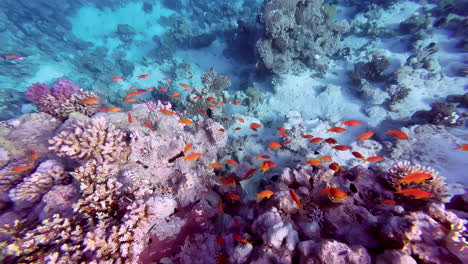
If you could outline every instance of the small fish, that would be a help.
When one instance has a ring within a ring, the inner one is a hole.
[[[240,122],[243,123],[246,121],[242,118],[238,117],[239,118],[235,118]]]
[[[135,102],[136,100],[136,98],[132,97],[125,97],[121,100],[124,102]]]
[[[210,101],[215,101],[215,98],[213,97],[209,97],[205,99],[207,101],[212,102]]]
[[[140,79],[145,78],[147,78],[150,76],[147,74],[143,74],[137,77]]]
[[[346,121],[344,121],[340,122],[344,125],[351,126],[357,126],[361,125],[361,122],[360,122],[356,120],[350,120]]]
[[[188,144],[184,147],[183,152],[185,153],[189,151],[192,147],[192,144]]]
[[[236,185],[236,180],[232,177],[221,177],[223,178],[219,178],[219,180],[224,186],[229,187],[235,187]]]
[[[216,237],[216,241],[221,248],[224,248],[225,246],[225,242],[224,238],[218,235]]]
[[[172,97],[176,97],[180,95],[180,92],[176,92],[171,95]]]
[[[352,152],[352,155],[357,158],[360,159],[365,160],[364,156],[359,152]]]
[[[95,97],[91,97],[81,101],[82,104],[98,104],[99,102],[99,98]]]
[[[119,82],[125,80],[121,77],[112,77],[112,81]]]
[[[191,87],[187,84],[182,83],[178,85],[182,87],[184,88],[188,88]]]
[[[193,77],[193,75],[192,75],[187,78],[189,80],[191,80]]]
[[[288,141],[284,141],[283,144],[288,145],[286,144],[290,144],[293,142],[290,140],[286,140]]]
[[[384,160],[384,158],[380,156],[373,156],[366,158],[365,161],[370,162],[379,162]]]
[[[39,156],[38,152],[34,151],[31,151],[29,158],[29,162],[32,163],[38,159],[39,157]]]
[[[257,170],[254,168],[252,168],[248,170],[242,179],[243,180],[250,178],[250,176]]]
[[[326,162],[331,162],[332,161],[332,157],[330,156],[323,156],[319,159],[321,159]]]
[[[282,132],[287,132],[287,129],[286,129],[282,127],[276,127],[276,129]]]
[[[461,145],[457,145],[456,149],[455,147],[456,151],[458,149],[460,149],[464,151],[468,151],[468,144],[465,144]]]
[[[217,205],[218,212],[220,213],[224,213],[222,202],[220,201]]]
[[[108,112],[117,112],[123,110],[119,107],[110,107],[112,108],[107,108],[103,111]]]
[[[187,92],[191,90],[188,88],[183,90],[185,92]]]
[[[369,132],[371,131],[367,132],[366,132],[355,138],[358,140],[363,140],[371,138],[374,134],[374,132]]]
[[[333,144],[337,144],[337,140],[333,138],[329,138],[325,139],[325,142],[332,145]]]
[[[282,147],[282,145],[280,143],[273,141],[269,144],[269,148],[273,149],[277,149]]]
[[[278,132],[278,135],[285,137],[288,137],[289,135],[287,133],[283,132]]]
[[[298,197],[293,189],[289,189],[289,194],[290,192],[291,197],[296,204],[300,210],[303,210],[303,206]]]
[[[269,159],[270,157],[271,156],[260,154],[259,153],[256,157],[256,159]]]
[[[318,138],[314,138],[310,140],[311,143],[316,144],[317,144],[323,141],[323,138],[317,137]]]
[[[236,127],[236,128],[233,129],[235,130],[241,130],[241,128],[240,127]]]
[[[389,199],[385,200],[381,203],[383,204],[388,205],[396,205],[397,203],[393,200],[387,200]]]
[[[195,99],[193,100],[198,99],[201,97],[199,96],[195,96],[191,99]]]
[[[388,134],[393,135],[396,139],[407,140],[409,139],[407,135],[403,132],[398,130],[388,130],[386,134]]]
[[[329,165],[329,169],[333,170],[334,172],[338,172],[339,170],[339,164],[337,163],[332,163]]]
[[[241,105],[241,102],[234,102],[233,105]]]
[[[154,87],[151,87],[146,90],[150,91],[153,91],[154,89]]]
[[[208,114],[208,111],[200,109],[198,109],[198,112],[206,115]]]
[[[238,234],[234,233],[233,235],[233,239],[237,241],[238,242],[246,244],[252,244],[249,241],[242,237]]]
[[[233,217],[233,221],[236,226],[239,227],[240,227],[240,222],[238,217]]]
[[[229,198],[234,202],[234,201],[238,201],[240,200],[240,196],[234,193],[228,193]]]
[[[130,91],[137,89],[137,87],[135,86],[131,86],[133,87],[129,88],[129,92]]]
[[[170,82],[173,80],[169,78],[163,78],[163,80]]]
[[[128,112],[128,121],[129,123],[133,123],[133,119],[131,114],[132,113]]]
[[[337,126],[333,127],[329,129],[326,130],[329,132],[341,133],[346,131],[346,129],[342,127],[335,127]]]
[[[195,161],[199,159],[201,155],[201,153],[191,153],[182,159],[184,159],[184,161]]]
[[[211,163],[209,166],[209,167],[214,168],[219,168],[223,166],[221,165],[223,164],[219,163],[215,162],[217,163]]]
[[[405,196],[413,196],[415,199],[430,198],[434,196],[430,193],[422,190],[416,189],[406,189],[395,192],[396,193],[401,194]]]
[[[332,147],[333,149],[341,151],[349,150],[350,148],[348,146],[342,145],[336,145]]]
[[[264,161],[259,164],[262,169],[262,173],[264,173],[268,171],[272,168],[276,166],[277,164],[274,162],[270,160],[265,160],[267,161]]]
[[[262,127],[260,124],[256,123],[251,123],[250,126],[251,129],[255,131],[257,131],[258,128]]]
[[[398,184],[415,182],[416,183],[420,183],[424,181],[433,177],[434,176],[428,173],[411,173],[398,181]]]
[[[230,164],[233,165],[239,165],[239,163],[233,160],[227,159],[225,161]]]
[[[218,105],[224,106],[224,103],[220,101],[218,101]]]
[[[159,109],[159,113],[160,112],[166,115],[176,115],[176,112],[168,110],[169,109]]]
[[[158,91],[164,92],[168,91],[168,88],[170,87],[161,87],[163,88],[159,88]]]
[[[317,166],[322,165],[322,162],[319,160],[307,160],[306,163],[313,166]]]
[[[153,131],[155,130],[151,123],[148,121],[144,121],[143,124],[148,128]]]
[[[313,138],[313,135],[303,135],[302,138],[308,139]]]
[[[144,89],[137,89],[137,92],[141,93],[145,93],[148,91]]]
[[[126,95],[129,96],[139,96],[142,94],[138,92],[130,92]]]
[[[192,125],[193,123],[193,121],[189,119],[181,119],[177,122],[185,125]]]
[[[347,194],[338,188],[331,187],[323,189],[318,193],[322,194],[326,194],[327,195],[334,200],[339,201],[347,198],[348,196]]]
[[[221,128],[217,130],[220,132],[225,132],[225,129]]]
[[[266,189],[268,190],[264,190],[256,194],[257,198],[261,198],[259,199],[265,198],[269,199],[274,193],[273,191]]]
[[[210,105],[210,108],[215,109],[217,109],[217,106],[215,105]]]
[[[27,166],[21,166],[12,168],[10,171],[10,172],[21,173],[26,171],[34,167],[30,165],[25,165]]]
[[[12,61],[17,61],[22,60],[26,58],[27,57],[16,54],[3,54],[2,56],[5,60]]]

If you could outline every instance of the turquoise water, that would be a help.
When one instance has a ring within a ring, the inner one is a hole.
[[[80,87],[89,93],[76,100],[75,110],[91,117],[113,109],[120,113],[132,112],[135,120],[139,118],[134,112],[138,104],[156,103],[173,106],[170,110],[198,125],[210,118],[221,124],[227,133],[226,146],[217,152],[217,160],[232,159],[241,163],[259,154],[270,155],[277,165],[273,174],[281,174],[281,169],[305,165],[305,160],[319,160],[326,169],[332,162],[322,158],[328,156],[341,167],[352,168],[359,165],[368,168],[381,167],[384,171],[397,162],[407,160],[415,164],[432,167],[449,185],[450,194],[465,194],[468,183],[468,153],[461,148],[468,143],[466,120],[468,103],[466,23],[467,9],[466,1],[360,1],[236,0],[216,1],[200,0],[90,1],[3,0],[0,5],[0,119],[7,128],[19,117],[43,111],[64,123],[72,114],[61,109],[68,99],[45,103],[40,90],[52,88],[51,92],[68,98]],[[269,179],[260,175],[242,184],[242,194],[253,199]],[[349,146],[352,151],[339,151],[322,139],[334,138],[342,145]],[[1,154],[1,168],[5,168],[20,156]],[[362,141],[355,138],[370,130],[375,133],[371,140]],[[339,133],[327,130],[336,126],[346,128],[345,132]],[[402,132],[408,139],[389,134],[393,129]],[[357,126],[342,124],[347,120],[360,121]],[[280,144],[279,151],[270,147],[272,140]],[[3,138],[0,144],[2,150],[10,147]],[[287,136],[280,136],[277,127],[283,127]],[[382,161],[365,161],[370,157],[381,157]],[[262,125],[258,130],[251,129],[253,123]],[[364,158],[360,159],[352,152],[359,152]],[[91,97],[97,102],[83,103]]]

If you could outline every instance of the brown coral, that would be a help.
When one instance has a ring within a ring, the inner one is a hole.
[[[50,145],[49,150],[53,150],[57,152],[60,157],[68,157],[83,162],[91,159],[95,159],[100,163],[112,163],[120,160],[125,153],[126,153],[127,145],[124,141],[125,133],[115,128],[113,124],[108,124],[104,118],[98,118],[85,121],[79,121],[71,126],[68,130],[63,131],[53,138],[49,140]]]

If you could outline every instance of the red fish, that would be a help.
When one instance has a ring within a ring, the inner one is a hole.
[[[225,132],[225,129],[221,128],[217,130],[220,132]]]
[[[332,145],[333,144],[337,144],[337,140],[333,138],[328,138],[324,141],[327,143]]]
[[[163,80],[170,82],[173,80],[169,78],[163,78]]]
[[[129,88],[129,91],[135,90],[137,87],[135,86],[131,86],[133,87]]]
[[[233,129],[235,130],[241,130],[241,128],[240,127],[236,127],[236,128]]]
[[[268,155],[258,154],[256,157],[256,159],[268,159],[271,157]]]
[[[168,88],[170,87],[161,87],[163,88],[159,88],[158,91],[164,92],[168,91]]]
[[[230,164],[233,165],[239,165],[239,163],[233,160],[227,159],[225,161]]]
[[[422,190],[416,189],[405,189],[403,190],[398,191],[395,193],[401,194],[405,196],[413,196],[415,199],[430,198],[434,196],[430,193]]]
[[[352,155],[357,158],[360,159],[365,160],[364,156],[359,152],[352,152]]]
[[[282,132],[287,132],[287,129],[286,129],[282,127],[276,127],[276,129]]]
[[[346,129],[342,127],[335,127],[337,126],[333,127],[327,130],[329,132],[341,133],[346,131]]]
[[[369,157],[365,159],[365,161],[370,162],[379,162],[384,160],[384,158],[380,156],[371,156],[373,157]]]
[[[371,138],[374,134],[374,132],[366,132],[362,134],[359,136],[355,138],[358,140],[363,140]]]
[[[188,144],[184,147],[183,152],[185,153],[189,151],[192,147],[192,144]]]
[[[316,138],[312,138],[314,139],[310,140],[311,143],[316,144],[317,144],[323,141],[323,138],[318,137]]]
[[[35,151],[32,151],[30,154],[29,158],[29,162],[32,163],[38,159],[39,158],[39,154]]]
[[[330,156],[323,156],[319,159],[322,159],[323,161],[330,162],[332,161],[332,157]]]
[[[250,126],[251,129],[255,131],[257,131],[258,128],[262,127],[260,124],[256,123],[251,123]]]
[[[217,205],[218,212],[220,213],[224,213],[222,202],[220,201]]]
[[[228,193],[229,198],[234,202],[235,201],[236,201],[240,200],[240,196],[234,193]]]
[[[123,81],[123,78],[121,77],[112,77],[112,81],[118,82]]]
[[[346,121],[344,121],[340,122],[344,125],[351,126],[357,126],[361,125],[361,122],[360,122],[356,120],[350,120]]]
[[[252,244],[244,238],[242,237],[238,234],[234,233],[233,235],[233,239],[237,241],[238,242],[246,244]]]
[[[117,112],[123,110],[119,107],[110,107],[112,108],[107,108],[103,111],[108,112]]]
[[[264,190],[256,194],[257,198],[262,199],[262,198],[266,198],[269,199],[274,193],[273,191],[266,189],[268,190]]]
[[[329,165],[329,169],[333,170],[334,172],[338,172],[339,170],[339,164],[335,162],[336,163],[332,163]]]
[[[182,83],[178,85],[182,86],[181,87],[185,88],[189,88],[190,86],[187,84]]]
[[[188,77],[188,81],[189,80],[193,78],[193,75],[192,75]]]
[[[269,148],[276,149],[280,148],[283,146],[277,142],[273,141],[272,141],[269,146]]]
[[[458,149],[460,149],[464,151],[468,151],[468,144],[465,144],[461,145],[457,145],[456,149],[455,147],[456,151]]]
[[[121,100],[124,102],[135,102],[136,100],[136,98],[132,97],[125,97]]]
[[[242,118],[238,117],[237,120],[242,123],[243,123],[246,121]]]
[[[195,99],[193,100],[198,99],[201,97],[199,96],[195,96],[191,99]]]
[[[313,166],[317,166],[322,165],[322,162],[319,160],[307,160],[306,163]]]
[[[137,77],[141,79],[142,78],[147,78],[150,76],[147,74],[143,74]]]
[[[129,123],[133,123],[133,119],[131,114],[132,113],[128,112],[128,121]]]
[[[219,101],[218,100],[218,105],[224,106],[223,105],[225,104],[223,102]]]
[[[225,243],[225,242],[224,238],[218,235],[216,237],[216,241],[222,249],[223,247],[224,249]]]
[[[215,101],[215,98],[213,97],[209,97],[205,99],[207,101],[212,102],[210,101]]]
[[[233,105],[241,105],[241,102],[234,102]]]
[[[81,101],[82,104],[98,104],[99,102],[99,98],[95,97],[91,97]]]
[[[143,124],[148,128],[153,131],[155,130],[151,123],[147,121],[144,121]]]
[[[171,95],[172,97],[176,97],[180,95],[180,92],[176,92]]]
[[[407,140],[409,139],[407,135],[403,132],[398,130],[388,130],[386,134],[389,134],[394,136],[395,138],[403,140]]]
[[[303,135],[302,138],[308,139],[313,138],[313,135]]]
[[[21,173],[26,171],[34,167],[30,165],[25,165],[27,166],[21,166],[12,168],[10,171],[10,172]]]
[[[217,163],[211,163],[209,166],[209,167],[214,168],[219,168],[223,166],[221,165],[223,164],[219,163],[215,162]]]
[[[290,136],[288,134],[283,132],[279,132],[278,135],[285,137],[286,137]]]
[[[210,105],[210,108],[215,109],[217,109],[217,106],[215,105]]]
[[[331,198],[334,200],[339,201],[347,198],[348,196],[347,194],[338,188],[330,187],[328,188],[326,188],[320,191],[320,194],[326,194]]]
[[[148,91],[144,89],[137,89],[137,92],[141,93],[145,93]]]
[[[149,89],[148,87],[148,91],[153,91],[154,89],[154,87],[150,87]]]
[[[291,144],[292,141],[290,140],[286,140],[288,141],[284,141],[283,144],[288,145],[286,144]]]
[[[139,96],[142,95],[138,92],[130,92],[126,95],[131,96]]]
[[[272,168],[276,166],[277,164],[274,162],[270,160],[265,160],[267,161],[264,161],[259,164],[262,169],[263,174],[264,173],[268,171]]]
[[[293,189],[289,189],[289,194],[290,192],[291,197],[296,204],[300,210],[303,210],[303,206],[298,197]]]
[[[187,92],[191,90],[188,88],[183,90],[185,92]]]
[[[350,148],[348,146],[342,145],[336,145],[332,147],[333,149],[341,151],[349,150]]]
[[[433,177],[431,174],[427,173],[411,173],[398,181],[398,184],[415,182],[416,183],[420,183],[424,181]]]
[[[236,185],[236,180],[234,178],[230,177],[221,177],[223,178],[219,178],[219,180],[224,186],[229,187],[235,187]]]
[[[396,205],[397,203],[393,200],[385,200],[381,203],[383,204],[388,205]]]
[[[250,176],[257,170],[254,168],[252,168],[248,170],[242,179],[244,180],[250,178]]]
[[[184,157],[183,160],[186,161],[195,161],[199,159],[201,155],[201,153],[190,153],[190,154]]]

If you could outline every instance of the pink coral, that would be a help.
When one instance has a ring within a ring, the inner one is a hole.
[[[29,87],[26,92],[27,98],[33,102],[35,105],[39,104],[39,99],[44,96],[51,94],[51,89],[47,84],[41,83],[35,83]]]

